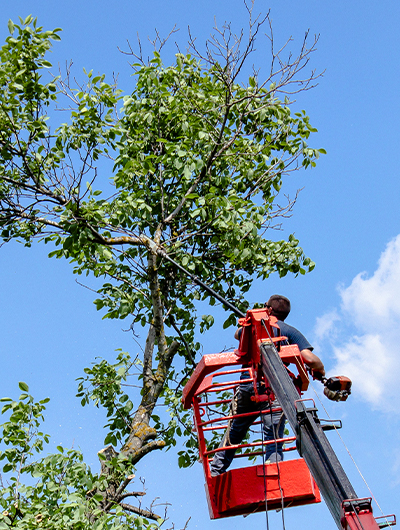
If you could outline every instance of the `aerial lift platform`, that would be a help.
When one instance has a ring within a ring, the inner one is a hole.
[[[374,518],[371,498],[359,498],[354,490],[324,432],[336,427],[319,419],[314,401],[300,398],[309,385],[309,378],[297,345],[283,345],[285,337],[274,336],[279,332],[275,317],[270,316],[267,308],[248,311],[238,322],[243,327],[238,349],[233,352],[205,355],[198,365],[184,389],[182,400],[185,408],[193,408],[194,420],[205,477],[205,484],[210,516],[214,519],[236,515],[246,515],[257,511],[274,510],[321,502],[321,494],[338,528],[344,530],[375,530],[396,525],[395,515]],[[228,471],[218,476],[211,476],[209,464],[215,453],[229,446],[208,449],[206,438],[208,432],[227,428],[227,422],[235,417],[233,413],[208,421],[207,410],[228,404],[230,399],[215,397],[221,393],[237,388],[239,381],[228,380],[244,371],[250,373],[250,379],[253,383],[256,402],[266,401],[265,413],[270,413],[269,405],[276,397],[295,435],[286,439],[248,443],[229,447],[243,450],[237,457],[248,457],[246,451],[253,450],[253,455],[262,454],[266,443],[285,442],[285,452],[296,448],[300,458],[273,463],[246,466]],[[324,380],[331,399],[345,400],[349,392],[343,377]],[[267,392],[260,394],[257,389],[257,382],[264,382]],[[218,383],[220,377],[225,380]]]

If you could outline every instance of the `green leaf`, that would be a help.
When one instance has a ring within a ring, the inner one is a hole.
[[[8,24],[8,29],[11,35],[12,33],[13,35],[15,28],[15,27],[11,19],[9,19]]]
[[[22,382],[20,382],[18,383],[20,390],[21,390],[25,392],[29,392],[29,387],[26,383]]]

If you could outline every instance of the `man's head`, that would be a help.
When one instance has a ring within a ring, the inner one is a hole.
[[[266,307],[271,309],[271,315],[276,317],[278,320],[283,321],[287,318],[288,314],[290,313],[291,307],[289,299],[281,295],[272,295],[266,303]]]

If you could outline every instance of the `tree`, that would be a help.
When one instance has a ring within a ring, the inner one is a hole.
[[[313,129],[305,112],[291,114],[289,97],[314,85],[315,73],[300,77],[316,44],[316,39],[309,47],[307,34],[298,56],[281,59],[285,48],[276,54],[270,31],[271,60],[268,74],[263,78],[255,71],[245,80],[245,72],[261,27],[269,21],[268,17],[253,19],[253,9],[249,7],[249,37],[235,36],[228,25],[215,30],[203,54],[190,37],[188,54],[177,53],[174,65],[164,66],[161,57],[162,42],[148,61],[133,53],[136,84],[132,94],[126,95],[114,84],[107,83],[104,76],[85,72],[85,80],[74,85],[69,71],[57,78],[48,74],[52,66],[45,57],[60,30],[44,31],[32,17],[9,24],[10,35],[0,52],[0,224],[2,241],[16,239],[29,247],[35,239],[54,246],[49,256],[71,260],[76,275],[90,275],[102,282],[95,303],[105,318],[131,319],[133,326],[143,326],[148,332],[141,356],[134,359],[121,351],[114,365],[103,360],[86,369],[77,391],[83,405],[92,402],[107,409],[106,448],[99,452],[102,465],[98,477],[86,468],[77,452],[54,455],[26,463],[34,448],[41,450],[46,438],[38,434],[31,446],[31,422],[37,430],[44,401],[37,403],[25,392],[18,401],[8,401],[2,411],[12,415],[4,425],[2,442],[13,445],[13,452],[2,451],[0,458],[9,460],[2,471],[39,477],[38,485],[19,502],[16,495],[21,491],[18,477],[12,494],[3,496],[2,506],[13,515],[3,517],[3,528],[18,524],[18,528],[31,528],[44,476],[65,487],[66,511],[75,501],[81,508],[78,528],[94,527],[119,528],[143,524],[137,514],[158,521],[158,514],[124,503],[133,468],[149,452],[176,444],[176,436],[190,433],[179,410],[180,389],[195,363],[195,354],[200,348],[195,329],[208,330],[213,324],[213,315],[204,315],[199,322],[195,310],[207,301],[212,307],[216,300],[175,269],[165,257],[169,255],[244,311],[247,306],[245,295],[255,277],[266,278],[273,272],[303,274],[315,267],[292,234],[287,240],[268,239],[265,233],[293,208],[294,200],[282,209],[276,202],[284,177],[302,167],[313,166],[323,149],[313,149],[306,144]],[[132,369],[138,370],[141,390],[135,401],[121,386]],[[194,454],[194,441],[189,437],[180,456],[179,465],[190,465]],[[173,417],[165,424],[153,411],[159,400],[167,404]],[[53,130],[54,109],[62,109],[66,119]],[[235,316],[228,314],[224,327],[235,324]],[[14,423],[18,434],[6,437]],[[71,471],[74,478],[64,484]],[[59,486],[56,496],[64,495]]]

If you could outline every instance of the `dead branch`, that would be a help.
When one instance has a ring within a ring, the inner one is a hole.
[[[125,510],[129,512],[134,513],[149,519],[156,520],[156,521],[160,519],[161,517],[153,512],[148,510],[135,507],[129,504],[123,503],[119,503],[121,507]]]

